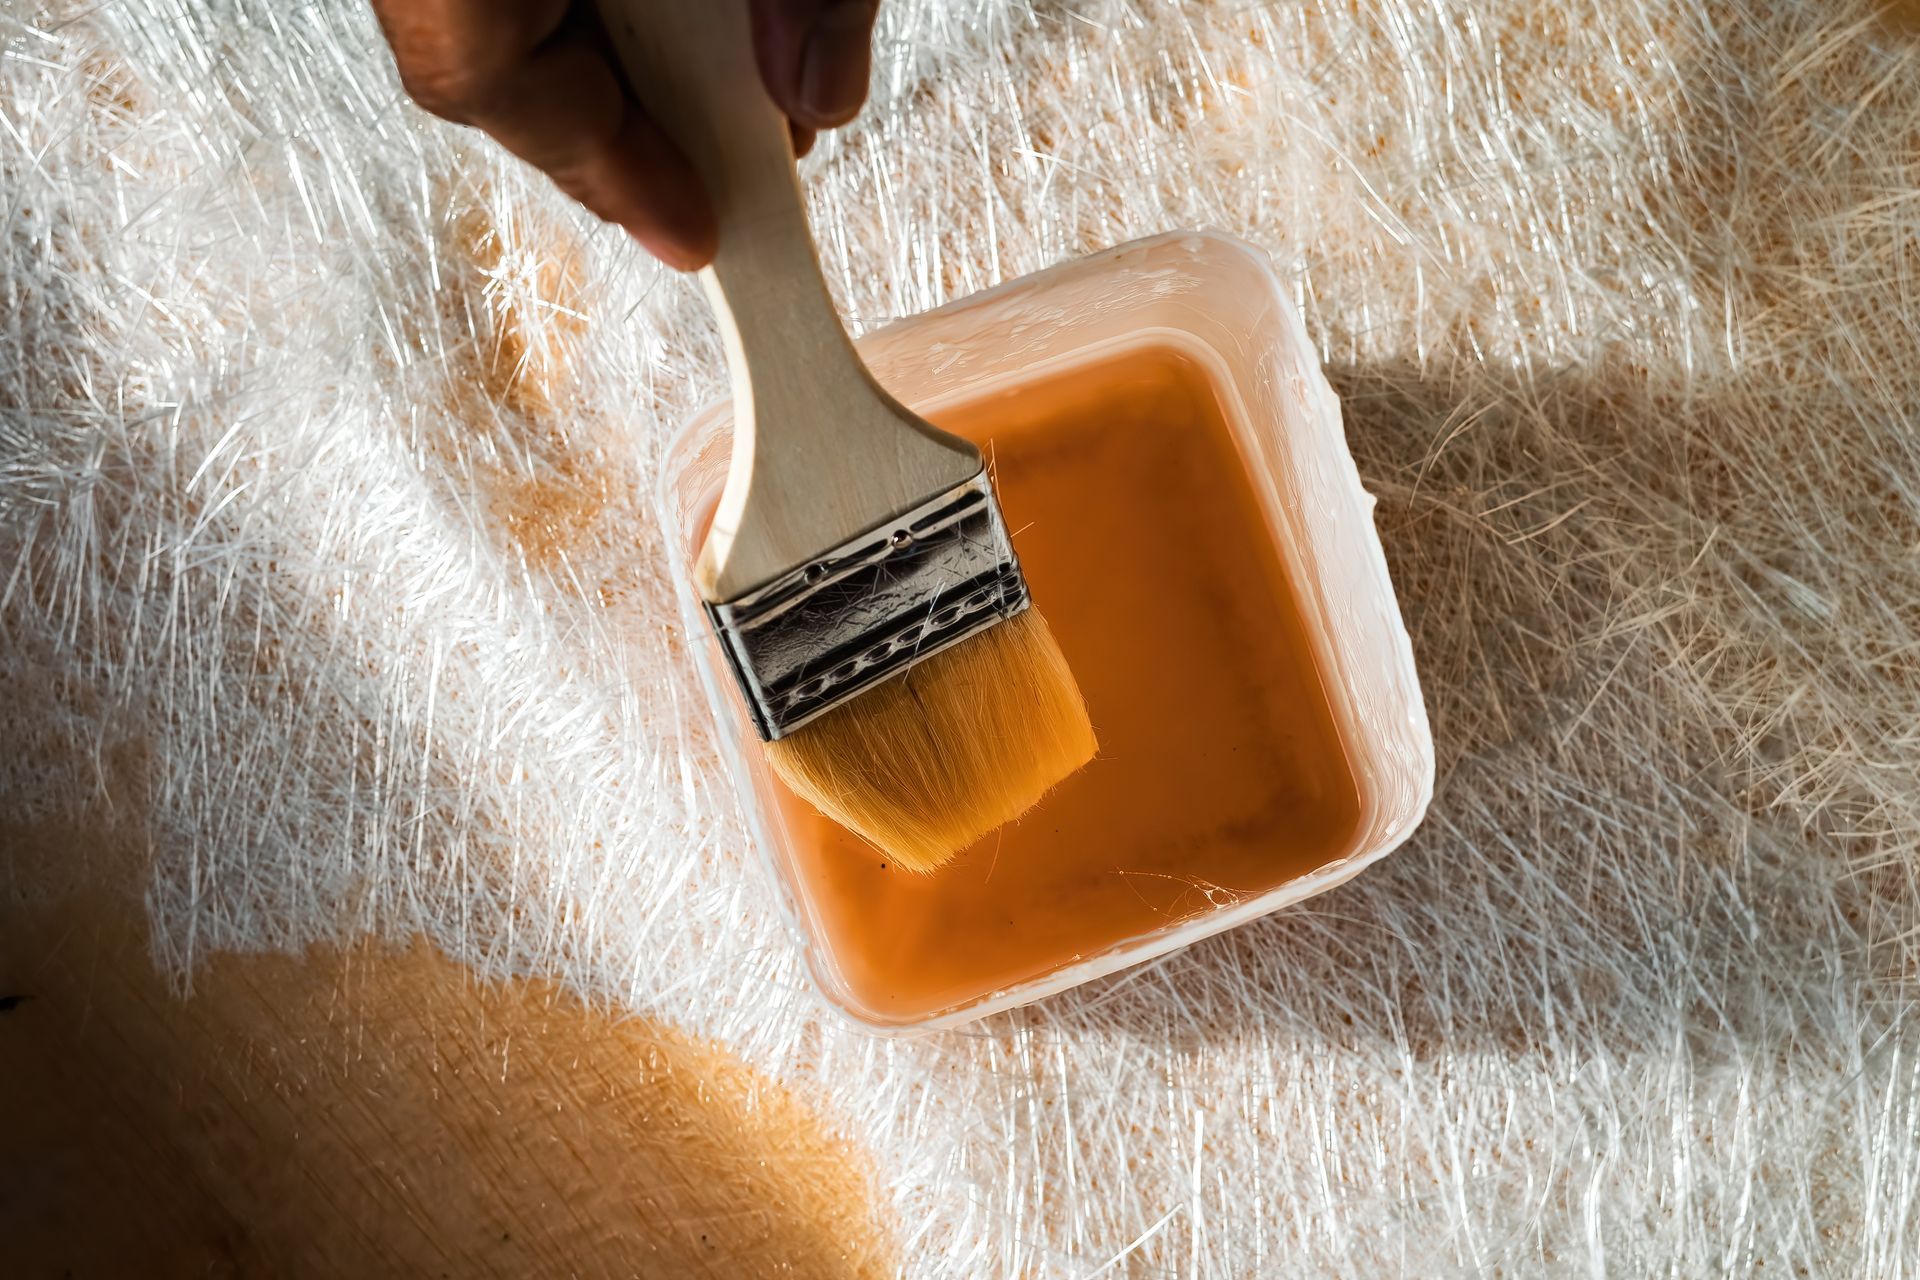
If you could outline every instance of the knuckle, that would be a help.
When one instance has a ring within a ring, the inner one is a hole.
[[[493,77],[484,69],[470,63],[436,60],[401,67],[401,86],[417,104],[431,113],[458,123],[467,123],[484,108],[492,92]]]
[[[502,37],[500,30],[450,22],[437,24],[410,24],[393,40],[402,86],[410,97],[429,112],[466,124],[492,104],[502,84],[525,57],[513,40]]]

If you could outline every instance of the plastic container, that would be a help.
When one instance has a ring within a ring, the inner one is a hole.
[[[1052,371],[1111,359],[1133,348],[1174,349],[1203,367],[1233,432],[1235,447],[1291,582],[1339,740],[1359,795],[1359,816],[1346,843],[1314,869],[1251,897],[1237,896],[1004,987],[968,993],[937,1009],[894,1015],[854,996],[813,902],[817,889],[801,860],[733,684],[711,636],[689,577],[702,529],[727,469],[729,404],[697,414],[668,450],[658,508],[676,558],[672,567],[684,618],[718,730],[718,742],[787,920],[828,1005],[864,1027],[892,1032],[950,1026],[1047,996],[1268,914],[1339,884],[1399,846],[1423,819],[1433,788],[1434,752],[1410,646],[1371,517],[1374,501],[1363,489],[1344,440],[1338,403],[1265,254],[1236,240],[1211,234],[1175,233],[1121,247],[1050,269],[882,329],[859,344],[880,382],[917,411],[936,419],[942,407],[1004,392]]]

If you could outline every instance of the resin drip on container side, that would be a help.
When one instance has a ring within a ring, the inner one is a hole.
[[[1201,364],[1170,348],[1149,348],[1046,377],[933,414],[938,423],[985,448],[1025,572],[1087,698],[1102,748],[1094,762],[1055,789],[1025,818],[993,832],[935,874],[914,876],[783,789],[777,793],[796,886],[825,956],[838,971],[846,997],[878,1021],[912,1020],[969,1002],[1212,909],[1262,893],[1339,858],[1355,834],[1361,804],[1276,537],[1254,493],[1216,389]]]

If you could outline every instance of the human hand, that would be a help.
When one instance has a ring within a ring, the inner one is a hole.
[[[621,226],[664,263],[683,270],[699,269],[713,257],[716,233],[713,209],[689,161],[647,116],[629,90],[591,0],[371,0],[395,55],[404,88],[422,107],[446,119],[480,128],[516,155],[547,173],[561,189],[602,218]],[[872,27],[879,0],[750,0],[756,59],[769,94],[791,121],[797,150],[804,153],[817,131],[848,123],[864,104],[870,68]],[[740,2],[736,0],[686,0],[690,3]]]

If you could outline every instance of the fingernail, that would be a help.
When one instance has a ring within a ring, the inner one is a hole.
[[[799,99],[810,124],[829,128],[846,122],[856,115],[867,94],[875,6],[868,0],[843,0],[821,12],[809,33],[802,62]]]

